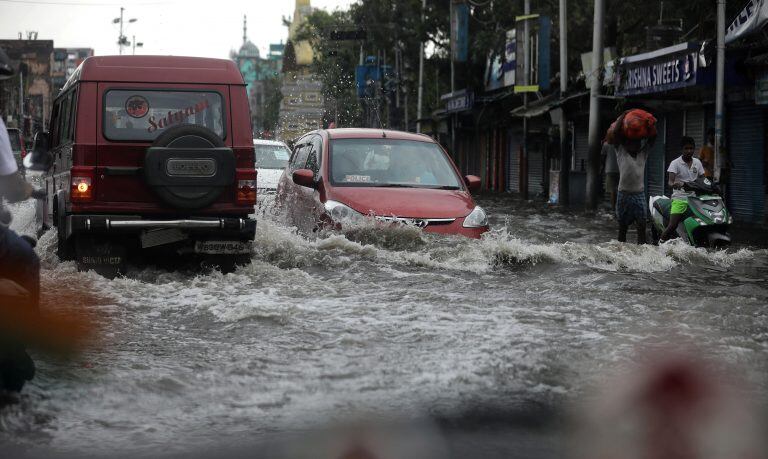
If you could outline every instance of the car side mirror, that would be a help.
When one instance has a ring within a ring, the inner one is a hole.
[[[465,182],[470,192],[478,191],[480,189],[481,185],[481,179],[478,177],[474,175],[468,175],[464,177]]]
[[[45,172],[49,170],[53,162],[53,158],[49,150],[49,131],[38,131],[35,135],[33,145],[32,152],[27,154],[24,158],[23,162],[24,168],[30,171]]]
[[[298,185],[314,189],[317,188],[317,184],[314,180],[314,172],[308,169],[299,169],[293,172],[292,176],[294,183],[298,184]]]

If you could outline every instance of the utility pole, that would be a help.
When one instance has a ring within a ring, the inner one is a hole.
[[[118,44],[119,44],[119,54],[122,55],[123,43],[124,43],[123,28],[123,15],[124,9],[122,6],[120,9],[120,28]]]
[[[590,101],[589,132],[589,154],[587,163],[586,192],[586,205],[588,210],[596,210],[598,205],[599,172],[601,144],[599,134],[600,123],[599,100],[603,62],[603,35],[605,8],[605,0],[594,0],[594,17],[593,40]]]
[[[454,61],[456,44],[453,35],[454,9],[454,0],[450,0],[450,15],[449,24],[451,32],[450,72],[450,81],[451,99],[455,92],[455,65]],[[455,133],[456,129],[456,113],[450,113],[451,121],[451,155],[456,163],[460,163],[456,150],[456,137]]]
[[[560,109],[561,113],[560,122],[560,160],[559,183],[559,204],[568,206],[569,200],[570,151],[567,139],[567,119],[564,107],[561,105]],[[560,82],[561,100],[563,99],[567,90],[568,80],[567,15],[567,0],[559,0],[559,7],[560,49]]]
[[[421,125],[423,101],[424,70],[424,41],[422,40],[420,44],[419,65],[419,72],[417,96],[417,117],[416,132],[421,134]],[[425,20],[426,0],[422,0],[421,22],[423,28]]]
[[[716,99],[715,136],[715,159],[714,170],[715,180],[720,181],[721,168],[723,167],[722,151],[724,124],[724,83],[725,61],[725,18],[726,0],[717,0],[717,34]]]
[[[520,181],[522,186],[521,192],[523,199],[528,199],[528,193],[529,189],[528,178],[529,175],[528,170],[528,116],[523,116],[523,136],[521,166],[522,176]],[[530,28],[529,21],[527,18],[524,22],[523,59],[524,67],[524,85],[528,87],[531,83],[530,80],[531,69],[530,54],[531,45],[530,40]],[[528,17],[531,13],[530,0],[524,0],[524,15]],[[528,95],[526,91],[523,95],[523,105],[527,112],[528,100]]]

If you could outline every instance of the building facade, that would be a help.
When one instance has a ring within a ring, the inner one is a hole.
[[[305,41],[300,41],[296,39],[299,29],[312,10],[309,0],[296,0],[295,10],[289,30],[289,40],[285,47],[283,56],[283,75],[281,91],[283,97],[281,102],[277,137],[284,141],[292,141],[309,131],[323,127],[324,108],[323,85],[316,76],[311,73],[310,67],[313,61],[313,52],[309,43]]]
[[[0,47],[5,51],[17,70],[17,75],[13,78],[0,82],[0,112],[9,127],[20,127],[29,139],[38,130],[46,129],[46,124],[51,112],[52,103],[55,96],[52,74],[53,54],[53,40],[19,40],[0,40]]]

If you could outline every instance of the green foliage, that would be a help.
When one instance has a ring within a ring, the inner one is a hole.
[[[264,110],[264,119],[263,121],[264,129],[275,133],[278,124],[280,105],[283,96],[281,92],[281,79],[277,76],[272,76],[265,80],[264,81],[264,90],[266,96]]]
[[[330,13],[323,11],[314,12],[301,32],[301,37],[310,41],[315,53],[313,71],[324,83],[327,108],[331,115],[339,107],[345,107],[339,114],[340,125],[353,125],[360,122],[360,106],[355,94],[354,72],[361,54],[377,56],[391,66],[396,52],[402,54],[401,95],[408,94],[408,109],[411,120],[415,118],[419,60],[419,43],[427,43],[424,93],[425,115],[442,106],[439,95],[450,91],[449,22],[450,0],[428,0],[423,22],[421,13],[422,0],[359,0],[346,10]],[[523,0],[476,0],[471,2],[469,63],[455,65],[457,88],[473,88],[476,93],[482,93],[485,65],[489,54],[502,54],[504,50],[505,32],[516,25],[516,16],[523,14]],[[605,46],[614,46],[620,56],[646,51],[646,29],[658,23],[661,2],[657,0],[644,1],[606,0]],[[687,40],[714,39],[716,14],[716,1],[664,0],[664,21],[679,20]],[[593,1],[570,0],[568,4],[568,66],[572,82],[581,71],[581,54],[592,50]],[[531,0],[531,11],[549,16],[553,20],[552,61],[553,72],[558,72],[559,35],[558,24],[559,0]],[[331,41],[331,30],[352,30],[366,29],[368,38],[361,42]],[[732,18],[743,5],[728,2],[728,18]]]

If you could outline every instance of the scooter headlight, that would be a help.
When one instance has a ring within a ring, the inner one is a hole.
[[[488,226],[488,221],[487,216],[485,212],[480,206],[476,206],[470,214],[466,217],[462,227],[469,228],[479,228]]]
[[[324,205],[326,212],[334,222],[347,224],[354,223],[359,223],[363,221],[364,215],[344,204],[336,201],[329,200]]]

